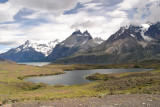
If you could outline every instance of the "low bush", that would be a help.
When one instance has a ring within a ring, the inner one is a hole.
[[[14,85],[16,88],[20,88],[26,91],[29,91],[38,89],[42,87],[45,87],[46,85],[42,83],[36,84],[28,82],[23,82],[19,83],[15,83]]]

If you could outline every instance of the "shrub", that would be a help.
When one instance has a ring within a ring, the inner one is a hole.
[[[17,83],[16,86],[18,88],[20,88],[27,91],[34,90],[38,89],[45,86],[46,85],[41,83],[37,84],[32,83],[28,82],[20,82],[22,83]]]

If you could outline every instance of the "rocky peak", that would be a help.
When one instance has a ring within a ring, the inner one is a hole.
[[[83,36],[88,38],[89,39],[93,39],[90,33],[86,30],[83,34]]]
[[[83,34],[85,36],[86,35],[87,36],[91,34],[86,30]]]
[[[72,35],[82,35],[82,32],[79,30],[78,30],[74,32],[73,31]]]
[[[31,43],[28,39],[24,44],[25,45],[29,45]]]

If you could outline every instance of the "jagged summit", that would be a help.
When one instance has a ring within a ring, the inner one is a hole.
[[[86,50],[93,47],[97,46],[98,44],[95,42],[94,41],[92,37],[88,31],[83,32],[83,33],[79,30],[78,30],[74,32],[69,37],[60,43],[56,45],[56,46],[52,53],[48,56],[48,60],[52,60],[51,61],[61,58],[69,56],[77,52]]]
[[[83,34],[83,36],[89,37],[87,38],[89,39],[93,39],[90,33],[86,30]]]
[[[79,30],[77,30],[73,32],[72,35],[82,35],[82,32]]]
[[[84,37],[86,34],[87,36],[91,34],[87,31],[89,30],[87,30],[83,32]]]
[[[60,44],[64,46],[72,48],[70,47],[79,47],[83,45],[88,41],[93,39],[89,32],[87,30],[84,32],[83,33],[79,30],[76,31],[71,34],[71,36],[70,36],[66,39],[60,43]]]
[[[30,43],[30,41],[28,40],[23,44],[25,45],[29,45]]]

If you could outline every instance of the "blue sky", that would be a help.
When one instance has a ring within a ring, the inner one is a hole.
[[[38,41],[40,40],[46,42],[51,41],[55,41],[53,40],[58,39],[61,41],[68,37],[74,31],[78,29],[82,31],[88,30],[93,37],[100,37],[106,40],[109,36],[117,31],[121,26],[128,25],[132,24],[137,25],[145,24],[147,22],[151,22],[156,23],[154,22],[160,21],[160,15],[156,13],[160,13],[160,0],[33,0],[0,0],[0,53],[4,52],[11,48],[14,48],[22,44],[27,40]]]
[[[0,3],[5,3],[9,0],[0,0]]]

